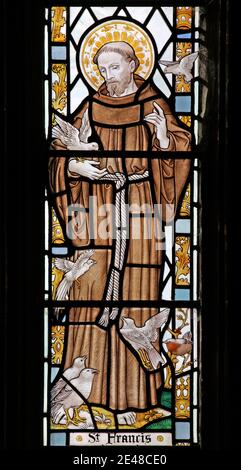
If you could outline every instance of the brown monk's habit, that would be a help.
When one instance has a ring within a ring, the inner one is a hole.
[[[148,180],[129,184],[128,193],[128,204],[141,206],[148,203],[153,209],[153,204],[162,204],[162,213],[165,220],[174,214],[165,215],[166,204],[173,204],[175,210],[182,191],[186,182],[190,167],[190,159],[152,159],[147,155],[150,149],[158,152],[189,151],[191,137],[189,132],[179,127],[166,102],[161,98],[156,98],[157,92],[139,77],[135,76],[136,85],[143,91],[138,90],[138,101],[135,94],[117,98],[108,96],[105,84],[94,96],[94,101],[87,102],[75,118],[74,124],[77,128],[81,128],[82,116],[88,106],[94,123],[94,128],[105,150],[115,151],[124,149],[130,151],[148,151],[145,158],[134,156],[123,161],[116,157],[98,158],[93,154],[89,158],[101,161],[100,168],[107,167],[110,173],[119,172],[129,175],[137,173],[142,175],[147,169],[153,178],[154,184]],[[131,407],[142,409],[157,403],[157,390],[161,384],[161,372],[148,373],[133,353],[122,340],[118,331],[121,326],[118,321],[107,331],[98,327],[95,321],[100,312],[100,308],[80,307],[70,309],[69,320],[73,322],[81,322],[81,325],[69,326],[65,364],[65,369],[71,365],[75,357],[86,355],[88,366],[98,369],[99,373],[94,380],[90,402],[109,406],[113,410],[124,410]],[[145,321],[159,311],[154,308],[138,308],[138,300],[160,300],[160,272],[162,260],[162,252],[156,250],[156,241],[154,235],[150,241],[144,237],[145,219],[140,217],[139,221],[142,235],[139,239],[132,239],[132,225],[130,221],[130,239],[127,245],[127,268],[124,264],[124,274],[121,300],[137,300],[137,307],[122,309],[121,315],[133,317],[137,326],[143,326]],[[67,170],[67,159],[57,156],[50,159],[50,185],[53,192],[70,190],[70,197],[65,194],[56,197],[58,216],[68,226],[68,204],[80,204],[85,208],[89,208],[89,194],[97,197],[96,211],[104,204],[114,203],[115,189],[113,184],[88,182],[69,174]],[[112,253],[112,241],[111,236],[104,240],[97,235],[94,241],[96,248],[95,253],[92,257],[97,263],[74,284],[70,294],[70,300],[103,300]],[[153,101],[157,102],[163,110],[166,118],[170,145],[163,151],[158,145],[153,126],[144,122],[142,118],[153,111]],[[87,233],[80,235],[73,240],[73,246],[86,250],[90,241],[89,226],[87,220]],[[98,222],[106,218],[103,213],[97,217]],[[149,265],[138,268],[138,264]],[[158,340],[154,346],[159,349]],[[73,215],[73,225],[77,222]],[[119,124],[120,128],[111,128]],[[79,250],[74,258],[78,258]],[[135,263],[135,267],[128,266]]]

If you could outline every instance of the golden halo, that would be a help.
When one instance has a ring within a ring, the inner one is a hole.
[[[154,48],[150,38],[143,29],[131,22],[123,20],[111,20],[99,25],[89,32],[82,44],[80,51],[80,63],[83,74],[88,83],[97,91],[104,80],[99,72],[97,65],[93,63],[93,59],[97,51],[105,44],[109,42],[124,41],[130,44],[133,48],[140,62],[140,65],[137,70],[136,73],[146,80],[151,73],[154,65],[154,56],[155,58]]]

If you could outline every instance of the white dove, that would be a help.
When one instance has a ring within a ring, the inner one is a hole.
[[[69,422],[71,422],[76,425],[78,422],[78,414],[77,409],[84,403],[85,399],[88,400],[91,392],[94,376],[94,374],[98,372],[96,369],[90,368],[84,368],[79,374],[79,376],[70,380],[71,385],[67,384],[65,386],[62,390],[51,402],[51,415],[54,423],[58,424],[63,416],[61,413],[64,411]],[[75,419],[70,417],[69,409],[74,409]],[[70,386],[72,385],[79,393],[78,393]]]
[[[172,61],[159,60],[160,64],[165,65],[164,72],[166,74],[171,73],[177,75],[183,75],[185,79],[186,82],[190,82],[193,77],[192,73],[191,72],[194,62],[197,58],[198,56],[198,52],[195,52],[180,58],[178,61],[170,62]]]
[[[82,124],[80,129],[76,128],[69,123],[60,118],[59,116],[55,115],[55,118],[57,125],[53,127],[52,132],[52,136],[55,138],[60,139],[62,143],[66,146],[68,150],[91,150],[96,151],[99,147],[96,142],[92,142],[88,143],[88,139],[92,133],[91,129],[88,116],[88,110],[86,110],[82,118]]]
[[[87,272],[96,262],[90,258],[94,253],[94,249],[90,250],[84,250],[79,256],[75,262],[66,259],[60,258],[56,258],[54,263],[56,268],[61,271],[65,273],[63,278],[58,286],[56,293],[55,300],[59,301],[62,300],[66,300],[69,294],[70,289],[74,281],[75,281],[81,276]],[[59,308],[55,309],[57,319],[58,317]]]
[[[158,351],[154,348],[153,344],[158,338],[158,330],[167,320],[169,313],[170,309],[162,309],[159,313],[155,315],[146,321],[143,327],[137,327],[134,320],[132,318],[122,317],[123,325],[120,331],[123,336],[131,345],[138,353],[145,367],[150,370],[157,369],[158,364],[164,362],[161,356]]]
[[[72,366],[65,370],[62,375],[65,378],[69,381],[79,376],[80,372],[85,368],[85,364],[87,357],[88,356],[81,356],[74,359]],[[51,401],[53,401],[56,397],[63,389],[63,388],[67,385],[65,380],[61,377],[59,379],[52,388],[51,391]]]

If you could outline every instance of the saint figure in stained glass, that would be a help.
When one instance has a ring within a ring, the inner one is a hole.
[[[148,307],[148,301],[161,301],[163,251],[160,247],[160,236],[155,229],[154,205],[161,206],[161,223],[170,223],[174,218],[178,203],[187,181],[190,168],[190,159],[173,159],[171,152],[190,150],[191,136],[186,127],[181,127],[160,91],[148,77],[144,78],[136,72],[140,64],[134,45],[118,40],[100,45],[88,67],[98,72],[98,80],[102,79],[102,83],[94,94],[90,94],[80,105],[71,122],[82,142],[94,144],[93,150],[85,156],[72,156],[67,158],[56,152],[73,149],[68,140],[69,134],[57,118],[58,137],[51,144],[57,155],[49,159],[50,190],[56,195],[56,211],[66,236],[71,242],[74,255],[59,262],[59,268],[64,273],[62,299],[84,302],[83,306],[75,305],[69,309],[68,316],[69,321],[64,368],[65,373],[74,367],[75,358],[85,358],[84,370],[90,370],[86,377],[87,389],[79,390],[84,403],[101,406],[117,412],[117,420],[119,424],[131,425],[136,421],[136,410],[145,410],[157,404],[157,393],[163,383],[162,364],[165,360],[160,340],[161,329],[168,319],[170,309]],[[80,395],[75,404],[74,393],[70,389],[69,397],[64,394],[57,410],[81,406]],[[52,403],[52,419],[57,425],[64,416],[56,412],[56,397]],[[108,225],[103,236],[103,223],[108,215]],[[111,151],[109,156],[101,156],[101,151]],[[139,301],[144,301],[147,305],[137,307]],[[90,83],[95,77],[92,73],[89,77]],[[73,384],[78,391],[78,380]],[[59,316],[59,309],[55,309],[55,314]],[[88,74],[86,65],[83,75]],[[133,156],[124,153],[133,151]],[[134,307],[127,304],[134,301]],[[146,233],[151,229],[151,237]]]

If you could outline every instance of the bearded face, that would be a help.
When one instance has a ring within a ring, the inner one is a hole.
[[[122,96],[130,83],[133,77],[133,70],[135,66],[134,61],[129,61],[124,58],[121,54],[114,52],[103,52],[99,57],[98,62],[98,66],[101,74],[105,80],[106,85],[108,92],[110,96]]]
[[[108,92],[110,96],[120,96],[124,93],[128,86],[131,80],[131,76],[129,77],[124,76],[121,80],[121,78],[117,79],[111,80],[106,81],[106,85]]]

